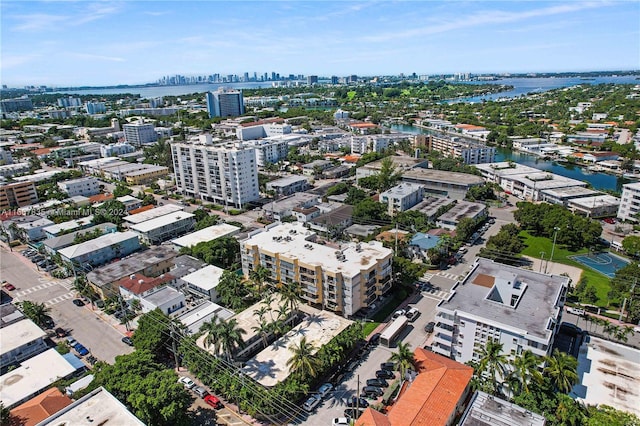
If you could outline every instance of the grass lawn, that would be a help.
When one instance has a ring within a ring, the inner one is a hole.
[[[363,326],[363,337],[365,340],[380,323],[378,322],[365,322]]]
[[[583,271],[580,277],[586,277],[588,281],[588,285],[592,285],[596,288],[599,299],[597,303],[600,306],[607,306],[607,294],[611,288],[609,278],[569,258],[569,256],[588,253],[588,249],[584,248],[578,251],[574,252],[556,244],[553,259],[555,262],[579,268]],[[551,239],[544,237],[539,237],[531,236],[527,231],[523,231],[519,234],[523,239],[527,247],[521,254],[539,259],[541,257],[540,252],[545,252],[545,260],[550,257],[553,243]]]

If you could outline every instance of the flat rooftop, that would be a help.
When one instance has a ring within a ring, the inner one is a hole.
[[[99,286],[114,282],[126,276],[133,274],[160,263],[175,258],[177,254],[171,247],[163,246],[153,246],[147,250],[132,254],[118,261],[95,269],[87,274],[87,278],[94,284]]]
[[[604,404],[640,416],[640,366],[640,350],[635,349],[624,345],[589,336],[585,340],[579,351],[578,362],[578,368],[579,384],[575,385],[573,389],[569,395],[577,400],[589,405],[597,405]]]
[[[264,386],[271,387],[281,382],[289,376],[290,372],[287,361],[294,355],[289,348],[298,344],[303,337],[318,350],[350,325],[353,321],[343,318],[327,311],[321,311],[306,305],[301,305],[300,310],[307,314],[306,318],[298,325],[271,345],[259,353],[252,359],[248,361],[243,369],[245,373]]]
[[[22,362],[18,368],[16,368],[4,375],[0,376],[0,399],[4,404],[4,406],[10,408],[24,401],[33,395],[50,386],[53,382],[71,375],[76,369],[70,365],[68,361],[53,348],[44,352]]]
[[[207,265],[207,266],[187,275],[183,276],[181,279],[189,284],[190,284],[208,291],[216,287],[219,283],[221,277],[225,269],[223,269],[213,265]]]
[[[59,250],[60,255],[68,259],[72,259],[83,255],[88,254],[107,247],[118,244],[133,238],[139,238],[137,233],[130,231],[123,232],[116,232],[105,234],[96,238],[79,244],[64,248]]]
[[[198,244],[198,243],[212,241],[219,238],[235,235],[239,233],[241,228],[229,224],[223,223],[208,227],[180,237],[171,241],[175,246],[182,247],[192,247]]]
[[[416,167],[426,167],[428,160],[406,156],[393,156],[385,158],[390,158],[393,164],[399,171],[408,169],[412,169]],[[383,160],[378,160],[364,165],[363,167],[368,169],[379,170],[382,168],[382,164]]]
[[[149,302],[150,302],[156,306],[159,306],[169,301],[173,300],[181,296],[184,301],[184,295],[180,292],[172,287],[168,286],[164,286],[159,289],[148,295],[144,296],[144,299]]]
[[[381,197],[385,196],[389,197],[398,196],[402,197],[407,195],[412,194],[422,189],[424,187],[421,185],[407,182],[403,182],[399,184],[380,194]]]
[[[289,176],[274,180],[267,183],[269,185],[273,187],[281,187],[286,186],[303,181],[308,182],[308,178],[304,176],[296,175],[291,175],[293,176]]]
[[[606,207],[612,207],[619,206],[620,202],[620,198],[605,194],[601,195],[571,199],[569,202],[569,205],[573,205],[581,207],[587,209],[591,208]]]
[[[0,329],[0,343],[1,341],[0,353],[7,353],[13,350],[28,344],[39,339],[43,339],[48,335],[44,331],[31,320],[26,318],[22,320],[6,326]]]
[[[86,217],[69,221],[56,224],[43,228],[44,231],[53,235],[56,235],[62,232],[75,230],[91,224],[93,219],[93,215],[91,215]]]
[[[542,193],[551,197],[559,199],[569,199],[589,196],[593,196],[600,193],[599,192],[583,187],[579,187],[577,186],[575,187],[559,188],[543,190]]]
[[[370,268],[379,261],[392,255],[392,250],[383,247],[381,243],[374,241],[358,244],[350,243],[344,244],[340,250],[313,242],[316,234],[308,229],[301,223],[284,223],[262,229],[252,233],[248,239],[242,242],[242,246],[257,246],[262,253],[278,254],[281,259],[296,259],[301,263],[311,266],[321,266],[325,271],[340,272],[347,278],[352,277]],[[338,260],[339,256],[344,256],[344,260]]]
[[[210,320],[215,316],[223,320],[227,320],[236,314],[232,311],[227,309],[217,304],[207,300],[192,309],[189,310],[182,313],[175,318],[186,326],[191,334],[197,333],[201,329],[202,324]]]
[[[512,329],[522,334],[530,334],[538,338],[548,340],[553,332],[547,328],[550,318],[556,318],[560,309],[557,305],[563,287],[568,286],[569,277],[548,275],[506,265],[482,258],[476,258],[473,268],[463,281],[454,287],[449,299],[442,301],[439,307],[445,310],[470,315],[481,318],[503,325],[505,329]],[[514,307],[509,306],[511,286],[517,283],[523,291],[517,303]],[[492,295],[500,296],[508,303],[499,303]],[[508,284],[509,289],[503,290],[502,284]]]
[[[171,275],[179,279],[180,279],[184,276],[194,272],[206,266],[206,262],[204,262],[194,257],[186,255],[182,255],[174,258],[174,263],[175,267],[170,271]]]
[[[294,208],[299,206],[310,202],[319,198],[320,196],[309,193],[296,193],[292,195],[266,204],[261,208],[265,211],[270,212],[276,212],[293,210]]]
[[[430,182],[460,186],[480,185],[484,183],[484,179],[480,176],[456,172],[452,172],[433,169],[415,168],[403,172],[402,177],[403,181],[412,181],[412,182],[428,184]]]
[[[191,218],[195,218],[194,214],[182,211],[176,211],[150,220],[135,224],[130,225],[129,228],[132,230],[143,233],[149,232],[172,224],[181,221]]]
[[[457,204],[448,211],[437,218],[440,221],[454,222],[458,222],[464,218],[473,218],[480,212],[486,208],[485,204],[465,201],[458,201]]]
[[[435,215],[441,207],[446,206],[453,203],[454,201],[453,199],[441,197],[426,197],[423,201],[408,210],[413,210],[418,211],[423,213],[429,217],[435,216]]]
[[[517,405],[496,397],[492,396],[480,391],[477,391],[458,425],[463,426],[514,426],[518,425],[537,426],[544,426],[547,420],[542,416]]]
[[[183,207],[173,204],[165,204],[165,205],[157,207],[147,211],[123,217],[122,219],[131,224],[137,224],[146,221],[168,214],[183,210]]]
[[[41,426],[83,425],[87,424],[106,425],[139,425],[144,426],[145,424],[136,417],[116,398],[104,388],[100,387],[36,425]]]

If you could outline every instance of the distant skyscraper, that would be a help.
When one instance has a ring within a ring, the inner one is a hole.
[[[307,76],[307,83],[308,85],[317,84],[318,82],[318,76],[316,75],[309,75],[311,76]]]
[[[332,76],[331,79],[331,84],[338,84],[338,77],[336,76]]]
[[[206,94],[207,108],[210,118],[217,117],[239,116],[245,113],[243,96],[241,91],[220,89],[216,92],[209,92]]]
[[[91,115],[105,113],[106,111],[106,106],[104,102],[87,102],[85,106],[86,110],[87,113]]]

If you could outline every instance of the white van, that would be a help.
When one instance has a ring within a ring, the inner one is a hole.
[[[420,315],[420,311],[418,311],[415,307],[411,307],[407,312],[405,315],[406,315],[410,322],[414,322],[416,318]]]
[[[585,316],[586,314],[585,310],[580,308],[568,307],[567,310],[568,313],[579,316]]]

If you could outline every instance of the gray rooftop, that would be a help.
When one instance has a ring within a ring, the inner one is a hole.
[[[173,259],[177,254],[171,247],[165,246],[154,246],[147,250],[133,254],[116,262],[97,268],[87,274],[87,279],[94,284],[100,286],[113,282],[142,270],[146,268],[167,260]]]
[[[313,194],[307,193],[296,193],[292,195],[270,203],[264,205],[262,209],[267,212],[275,212],[290,211],[297,207],[308,203],[319,198],[318,196]]]
[[[586,196],[590,196],[598,194],[598,192],[584,187],[577,186],[573,187],[558,188],[543,190],[542,193],[548,196],[560,199],[566,199],[582,197]]]
[[[390,158],[397,171],[398,170],[401,171],[401,170],[412,169],[418,167],[426,167],[427,163],[427,159],[421,159],[408,156],[391,156],[385,158]],[[375,170],[380,170],[382,166],[383,159],[366,164],[362,167]]]
[[[183,207],[173,204],[167,204],[139,213],[123,217],[123,220],[131,224],[138,224],[155,218],[179,211],[183,211]]]
[[[107,247],[117,245],[133,239],[138,239],[138,235],[132,231],[127,231],[123,232],[116,232],[105,234],[94,239],[78,244],[67,247],[59,250],[60,255],[68,259],[74,259],[78,257],[92,253]]]
[[[63,248],[68,247],[74,244],[74,240],[76,236],[93,232],[98,229],[102,230],[104,234],[105,233],[110,231],[115,232],[117,229],[117,225],[110,223],[103,223],[98,225],[87,228],[57,237],[44,240],[43,243],[45,246],[53,250],[57,250]]]
[[[174,260],[175,268],[170,271],[170,274],[178,279],[182,278],[184,276],[192,273],[206,266],[206,263],[194,257],[186,255],[182,255],[175,258]]]
[[[442,215],[438,217],[439,221],[455,222],[459,222],[461,219],[469,217],[471,218],[478,214],[481,211],[486,208],[485,204],[465,201],[458,201],[457,204],[448,211]]]
[[[615,197],[607,194],[598,195],[589,197],[576,198],[569,201],[569,205],[573,205],[585,208],[609,207],[618,206],[620,203],[620,198]]]
[[[380,197],[392,197],[396,196],[403,197],[416,192],[422,189],[424,187],[421,185],[407,182],[403,182],[399,184],[380,194]]]
[[[477,258],[473,268],[461,283],[455,286],[449,299],[442,302],[438,307],[451,312],[457,311],[459,315],[468,314],[498,323],[524,334],[527,333],[542,339],[550,339],[552,332],[547,326],[551,318],[556,318],[559,313],[558,303],[562,288],[568,285],[569,277],[548,275],[506,265],[482,258]],[[520,297],[514,307],[509,304],[512,294]]]
[[[311,222],[317,224],[321,224],[330,226],[334,225],[338,225],[351,218],[353,213],[353,206],[349,205],[343,205],[329,212],[322,214],[311,220]]]
[[[544,417],[517,405],[496,397],[492,396],[478,390],[474,395],[472,400],[459,424],[461,426],[544,426],[546,422]]]
[[[414,210],[423,213],[429,217],[435,216],[435,215],[441,207],[448,205],[454,202],[454,200],[449,198],[439,197],[426,197],[423,201],[408,210]]]
[[[301,182],[303,181],[308,182],[308,178],[304,176],[294,175],[290,176],[289,176],[278,179],[268,182],[268,186],[269,185],[273,187],[279,187],[291,185],[291,184]]]
[[[480,185],[484,183],[484,179],[482,177],[470,174],[432,169],[419,168],[416,168],[405,171],[402,176],[402,179],[410,181],[435,182],[443,184],[449,184],[457,186],[465,186]]]
[[[144,299],[149,302],[156,306],[160,306],[181,296],[184,302],[184,295],[172,287],[165,286],[152,293],[148,295],[144,296]]]
[[[15,322],[20,321],[25,317],[21,311],[19,311],[15,305],[11,303],[5,303],[0,305],[0,329]]]

